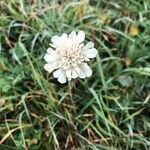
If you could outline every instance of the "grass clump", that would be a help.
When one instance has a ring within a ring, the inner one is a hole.
[[[150,40],[149,36],[150,32],[150,0],[122,0],[78,1],[35,0],[31,1],[15,0],[1,0],[0,5],[1,10],[0,21],[0,89],[1,93],[0,98],[0,150],[35,149],[44,149],[48,150],[59,149],[70,149],[113,150],[150,150],[150,102]],[[64,85],[59,84],[51,75],[46,73],[43,68],[44,62],[43,58],[49,45],[52,36],[64,33],[69,33],[74,30],[84,30],[86,34],[86,41],[92,40],[99,53],[96,60],[91,63],[94,72],[91,78],[83,80],[78,79]]]

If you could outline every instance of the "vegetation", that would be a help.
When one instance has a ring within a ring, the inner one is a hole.
[[[1,11],[0,20],[0,150],[66,150],[149,150],[150,148],[150,55],[150,0],[82,0],[78,1],[74,0],[59,0],[0,0],[0,7]],[[59,83],[53,78],[52,74],[48,74],[43,67],[45,63],[43,58],[53,35],[60,35],[63,33],[69,33],[74,30],[76,31],[83,30],[86,34],[86,41],[93,41],[99,53],[96,59],[89,63],[93,71],[92,77],[84,79],[77,79],[63,85]]]

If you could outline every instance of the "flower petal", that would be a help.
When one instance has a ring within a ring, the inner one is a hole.
[[[60,38],[61,41],[63,41],[67,39],[68,37],[69,36],[65,33],[63,34],[62,35]]]
[[[63,74],[63,70],[61,69],[59,69],[55,71],[54,70],[53,75],[56,79],[57,78],[62,74]]]
[[[97,51],[94,47],[94,43],[93,42],[89,42],[83,47],[82,52],[84,56],[86,61],[89,59],[87,58],[92,58],[96,57],[97,53]]]
[[[55,51],[51,48],[48,48],[47,51],[48,54],[50,54],[54,52]]]
[[[85,45],[83,49],[85,49],[86,50],[94,47],[94,43],[90,41],[91,42],[89,42]]]
[[[47,53],[44,57],[45,61],[50,62],[58,60],[57,59],[57,54],[54,50],[51,54]]]
[[[54,45],[58,45],[59,43],[60,37],[56,35],[52,37],[51,40]]]
[[[44,65],[44,69],[50,73],[57,68],[57,65],[53,63],[51,64],[46,64]]]
[[[78,44],[82,43],[85,39],[85,35],[84,31],[79,31],[76,37],[76,41]]]
[[[66,83],[66,76],[64,72],[58,77],[58,81],[62,84]]]
[[[69,34],[69,38],[74,40],[76,37],[76,33],[77,32],[73,31]]]
[[[88,49],[86,53],[86,54],[89,58],[93,58],[96,57],[97,53],[98,53],[96,49],[94,48],[90,49]]]
[[[67,70],[66,72],[66,76],[70,82],[71,79],[71,75],[72,71],[71,70]]]
[[[79,77],[83,79],[84,78],[86,78],[86,74],[84,73],[84,69],[83,71],[80,67],[76,67],[78,68],[75,68],[75,70],[77,73]]]
[[[91,68],[86,64],[88,63],[82,63],[81,66],[81,68],[84,72],[86,76],[86,77],[90,77],[92,75],[92,71]]]
[[[78,77],[78,75],[76,71],[74,69],[72,72],[72,76],[70,76],[74,79]]]
[[[96,52],[98,51],[94,48],[90,49],[83,49],[83,51],[82,52],[85,58],[95,58],[98,52]]]
[[[51,39],[52,43],[53,44],[50,44],[52,47],[57,48],[57,47],[65,44],[65,41],[67,41],[68,36],[65,32],[64,34],[61,35],[63,36],[57,36],[57,35],[52,37]]]

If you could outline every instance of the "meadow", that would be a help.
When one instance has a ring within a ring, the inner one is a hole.
[[[150,0],[50,0],[1,0],[0,3],[0,150],[150,150]],[[80,30],[84,31],[86,36],[86,42],[93,41],[98,52],[98,56],[89,63],[93,73],[91,77],[83,79],[78,78],[64,84],[60,84],[52,75],[44,70],[45,61],[44,56],[53,36]]]

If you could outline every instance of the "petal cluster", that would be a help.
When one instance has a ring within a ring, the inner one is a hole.
[[[86,45],[83,43],[85,39],[85,34],[83,31],[79,31],[77,34],[75,31],[73,31],[68,35],[65,33],[60,36],[56,36],[58,35],[52,37],[50,45],[51,47],[47,49],[47,52],[44,58],[47,63],[44,65],[44,69],[50,73],[53,72],[53,76],[58,79],[59,82],[63,84],[64,83],[68,80],[74,79],[78,77],[80,78],[84,78],[89,77],[92,75],[92,71],[90,67],[88,66],[87,62],[91,60],[89,59],[96,57],[97,53],[97,51],[94,47],[94,43],[92,42],[88,42]]]

